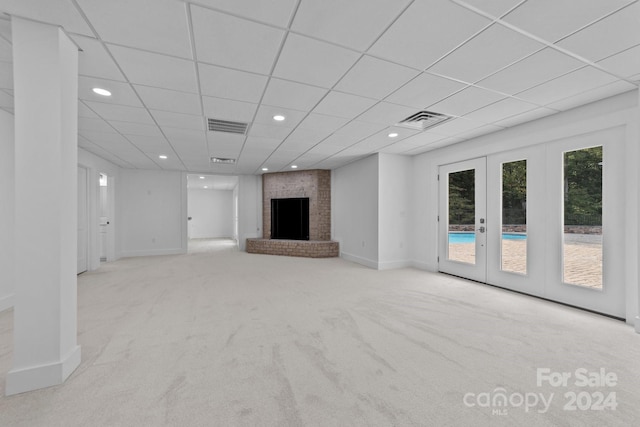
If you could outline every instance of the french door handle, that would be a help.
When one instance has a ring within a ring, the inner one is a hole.
[[[485,232],[485,228],[486,227],[483,226],[479,227],[479,231],[480,233],[484,233]]]

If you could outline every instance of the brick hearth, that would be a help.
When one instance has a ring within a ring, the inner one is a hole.
[[[263,186],[263,239],[247,239],[246,251],[250,253],[308,257],[335,257],[339,256],[338,242],[331,241],[331,170],[307,170],[264,174],[262,178]],[[309,234],[310,240],[289,240],[271,239],[271,199],[292,198],[306,198],[309,197]]]

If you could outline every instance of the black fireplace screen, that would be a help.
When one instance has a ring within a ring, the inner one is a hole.
[[[309,240],[309,198],[287,198],[285,199],[271,199],[271,239],[277,239],[300,240]]]

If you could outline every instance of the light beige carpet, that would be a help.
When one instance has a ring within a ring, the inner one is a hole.
[[[633,426],[640,420],[640,336],[622,322],[467,281],[411,269],[376,271],[338,259],[306,259],[255,255],[229,250],[174,256],[122,259],[79,277],[79,339],[83,356],[82,363],[64,385],[0,399],[0,426],[458,426]],[[0,388],[11,363],[11,311],[0,313]],[[575,371],[582,368],[591,373],[603,369],[618,376],[615,385],[584,387],[575,384]],[[566,386],[536,385],[538,368],[572,375]],[[593,409],[599,398],[615,393],[617,408]],[[533,396],[552,400],[547,410],[541,400],[534,406]],[[571,392],[582,400],[571,411]]]

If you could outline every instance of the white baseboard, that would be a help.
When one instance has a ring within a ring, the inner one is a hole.
[[[0,297],[0,312],[12,308],[14,305],[14,294],[9,294],[9,295],[2,297]]]
[[[340,252],[340,257],[348,261],[354,262],[374,269],[378,269],[378,263],[375,261],[371,260],[361,257],[342,252]]]
[[[81,350],[80,346],[76,346],[63,360],[54,363],[15,370],[8,372],[6,378],[6,386],[5,393],[8,396],[62,384],[80,364],[81,360]]]
[[[640,334],[640,316],[637,316],[635,319],[635,331]]]

